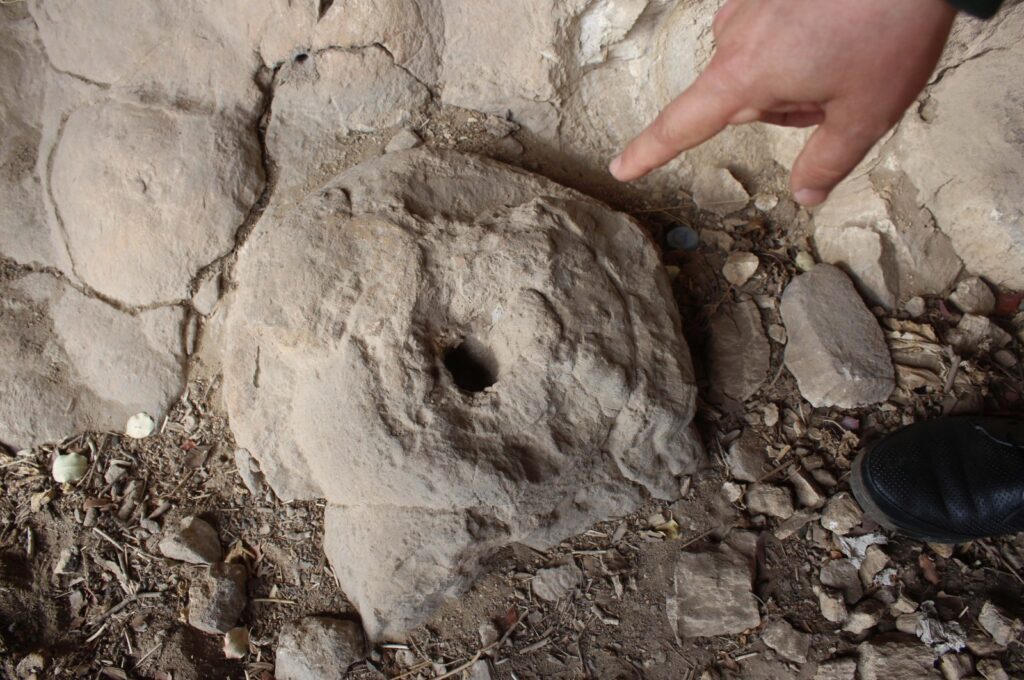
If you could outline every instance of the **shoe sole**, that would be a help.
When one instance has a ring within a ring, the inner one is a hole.
[[[903,528],[879,507],[872,497],[864,482],[862,468],[864,459],[873,447],[861,451],[854,460],[850,481],[851,491],[865,513],[873,520],[886,529],[922,542],[951,545],[956,545],[967,541],[952,538],[948,536],[931,536]]]

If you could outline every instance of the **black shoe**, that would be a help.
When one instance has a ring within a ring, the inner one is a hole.
[[[918,423],[894,432],[858,455],[853,465],[851,484],[853,494],[867,514],[884,527],[923,541],[938,543],[961,543],[979,538],[1024,531],[1024,420],[992,417],[954,417]]]

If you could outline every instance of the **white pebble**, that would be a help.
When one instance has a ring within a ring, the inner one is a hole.
[[[130,417],[127,422],[125,433],[127,436],[135,439],[143,439],[151,435],[155,430],[156,425],[154,420],[148,413],[140,412]]]
[[[88,467],[88,459],[80,454],[72,452],[67,454],[59,455],[55,458],[52,467],[52,475],[55,481],[59,483],[71,483],[79,481],[84,477]]]

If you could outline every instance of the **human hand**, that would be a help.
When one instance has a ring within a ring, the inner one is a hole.
[[[620,181],[634,180],[661,166],[679,154],[714,137],[727,126],[756,122],[799,127],[818,126],[793,165],[790,184],[796,201],[806,206],[818,205],[899,119],[925,86],[940,57],[956,13],[945,0],[728,0],[713,20],[716,50],[706,70],[612,161],[609,170]]]

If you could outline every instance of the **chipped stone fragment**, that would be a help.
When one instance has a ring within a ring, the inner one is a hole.
[[[858,605],[849,615],[843,626],[844,631],[858,636],[863,634],[878,625],[884,614],[884,606],[880,601],[869,599]]]
[[[806,663],[812,636],[796,630],[786,620],[777,620],[767,625],[762,633],[761,637],[767,646],[774,650],[787,660],[797,663]]]
[[[744,208],[749,201],[749,195],[741,183],[726,168],[705,168],[698,172],[693,189],[693,198],[698,208],[712,212],[720,216],[725,216]]]
[[[199,517],[187,517],[181,521],[179,526],[165,530],[165,535],[159,544],[159,549],[165,557],[194,564],[209,564],[220,561],[222,554],[222,549],[217,532],[209,523]]]
[[[816,407],[830,406],[853,407],[881,402],[888,398],[895,386],[895,375],[888,347],[877,321],[865,305],[845,274],[835,267],[823,264],[796,278],[785,288],[780,309],[789,339],[785,353],[786,366],[796,378],[801,394]]]
[[[422,145],[422,140],[416,132],[408,128],[404,128],[394,135],[385,147],[385,151],[389,153],[416,148]]]
[[[551,603],[559,600],[571,594],[581,581],[582,573],[573,562],[559,567],[538,570],[531,583],[532,592],[540,600]]]
[[[823,617],[828,621],[835,623],[841,623],[846,620],[848,614],[846,606],[842,597],[832,595],[826,590],[818,586],[814,586],[814,591],[818,598],[820,609]]]
[[[794,511],[791,493],[786,488],[763,484],[754,484],[747,488],[745,499],[748,510],[753,513],[762,514],[781,519],[785,519],[791,516]]]
[[[243,565],[218,562],[211,565],[194,579],[189,589],[188,606],[188,624],[204,632],[214,634],[224,634],[234,627],[247,602],[246,587],[246,570]]]
[[[964,313],[983,316],[991,315],[995,309],[996,299],[991,289],[982,279],[975,277],[971,277],[960,282],[949,297],[950,302],[958,309]]]
[[[836,534],[843,535],[849,533],[851,529],[861,524],[863,520],[863,512],[852,495],[846,492],[841,492],[829,499],[822,514],[821,523],[823,527]]]

